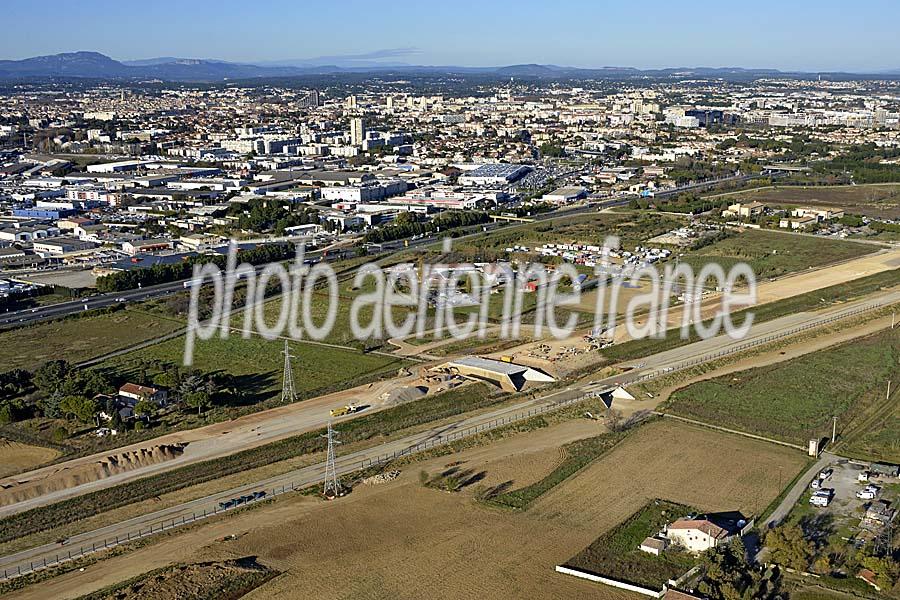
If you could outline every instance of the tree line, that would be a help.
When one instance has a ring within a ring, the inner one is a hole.
[[[428,221],[419,220],[419,216],[412,212],[400,213],[391,224],[370,231],[364,236],[364,241],[368,243],[379,243],[410,238],[416,235],[423,235],[446,230],[486,223],[490,221],[488,213],[481,211],[447,211]]]
[[[223,255],[194,255],[176,263],[158,264],[152,266],[129,269],[103,276],[97,279],[97,290],[102,293],[121,291],[187,279],[192,276],[194,265],[212,263],[223,269],[225,268],[227,257]],[[239,250],[237,256],[238,264],[244,262],[255,265],[286,260],[294,256],[295,246],[285,243],[265,244],[251,249]]]

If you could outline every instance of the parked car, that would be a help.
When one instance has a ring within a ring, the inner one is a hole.
[[[871,500],[875,498],[877,494],[872,490],[866,489],[857,492],[856,497],[862,500]]]
[[[819,479],[824,480],[828,479],[829,478],[833,475],[833,469],[831,468],[827,468],[825,469],[819,473]]]
[[[821,485],[821,480],[817,478],[812,481],[810,485],[811,489],[816,490],[820,489]]]

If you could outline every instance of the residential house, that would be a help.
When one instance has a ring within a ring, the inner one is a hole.
[[[146,386],[130,383],[126,383],[119,388],[119,396],[137,402],[144,400],[156,403],[159,406],[163,406],[167,403],[168,397],[167,391],[163,389],[151,386]]]
[[[763,214],[765,209],[765,204],[756,201],[745,204],[737,203],[729,206],[722,214],[725,217],[730,217],[751,218]]]
[[[752,525],[740,512],[723,512],[676,520],[667,526],[666,534],[669,542],[682,546],[692,553],[700,553],[729,542],[732,538],[742,535]]]

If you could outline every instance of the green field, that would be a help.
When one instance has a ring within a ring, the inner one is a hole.
[[[877,248],[867,244],[762,230],[749,230],[712,244],[697,251],[688,252],[682,260],[690,264],[696,273],[708,262],[720,263],[726,272],[737,262],[747,262],[759,278],[771,278],[873,253]]]
[[[875,274],[784,299],[737,312],[733,316],[734,322],[740,323],[748,312],[754,313],[754,323],[761,323],[791,314],[822,309],[876,292],[887,287],[893,287],[900,284],[900,272],[894,270]],[[644,357],[700,340],[693,328],[688,339],[682,340],[680,336],[680,328],[668,329],[665,337],[660,339],[648,338],[633,340],[612,346],[601,351],[603,356],[613,361],[622,361]],[[708,326],[711,320],[706,322]]]
[[[889,330],[835,347],[811,353],[785,362],[748,370],[693,384],[672,394],[664,409],[668,412],[805,446],[808,440],[831,435],[832,417],[838,417],[839,444],[844,451],[851,450],[863,457],[900,460],[900,431],[885,415],[896,415],[896,394],[886,400],[887,380],[900,381],[900,330]]]
[[[623,523],[599,538],[567,562],[566,566],[622,581],[659,590],[671,579],[676,579],[694,566],[696,559],[684,552],[668,550],[657,557],[640,550],[641,541],[659,531],[668,523],[699,511],[674,503],[657,500],[647,504]]]
[[[242,405],[254,405],[268,401],[279,400],[282,381],[284,340],[269,341],[255,335],[246,340],[236,333],[225,339],[215,337],[209,340],[196,340],[193,367],[205,373],[222,372],[235,376],[237,385],[243,392],[239,400]],[[311,397],[365,383],[386,375],[391,375],[408,362],[385,355],[291,341],[292,364],[296,391],[300,399]],[[185,341],[183,336],[105,361],[98,368],[105,370],[116,380],[137,380],[143,368],[152,370],[168,364],[182,365]]]
[[[0,332],[0,347],[5,348],[3,362],[0,371],[22,368],[31,370],[50,360],[64,359],[72,363],[77,363],[140,343],[173,332],[183,325],[174,319],[133,309],[126,309],[90,316],[68,318]]]

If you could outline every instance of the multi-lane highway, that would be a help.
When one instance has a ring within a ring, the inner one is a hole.
[[[755,325],[744,339],[735,340],[724,335],[696,342],[642,359],[639,366],[623,374],[571,387],[473,416],[466,416],[451,424],[433,428],[367,449],[345,454],[337,460],[338,472],[342,474],[456,439],[508,423],[576,401],[588,394],[608,390],[615,386],[658,377],[696,364],[715,360],[721,357],[860,314],[900,303],[900,291],[888,291],[816,313],[798,313]],[[166,527],[175,527],[221,511],[221,503],[261,489],[270,493],[283,488],[290,490],[304,487],[321,482],[323,475],[323,465],[315,465],[194,500],[71,537],[65,544],[46,544],[0,558],[0,580],[4,572],[11,577],[74,556],[148,534],[148,530],[159,531]],[[322,424],[327,416],[321,415]]]
[[[187,280],[178,281],[150,286],[139,289],[86,296],[82,299],[10,312],[0,313],[0,328],[8,328],[31,324],[40,321],[63,317],[80,312],[108,307],[113,305],[157,298],[184,291]],[[689,191],[700,189],[731,182],[745,182],[761,176],[757,174],[733,176],[689,184],[675,188],[658,192],[655,197],[666,197]],[[539,214],[531,217],[536,221],[575,216],[596,210],[597,206],[593,204],[588,204],[576,208]],[[467,229],[469,233],[459,236],[460,240],[477,236],[499,227],[515,228],[525,226],[521,224],[510,224],[492,223]],[[331,252],[319,251],[311,251],[306,254],[307,258],[322,259],[332,261],[342,256],[343,252]],[[599,203],[600,208],[623,206],[637,196],[624,196],[619,198],[607,199]],[[439,241],[433,236],[408,241],[408,247],[421,247],[435,244]],[[373,254],[373,258],[388,255],[397,251],[398,242],[381,251]]]

